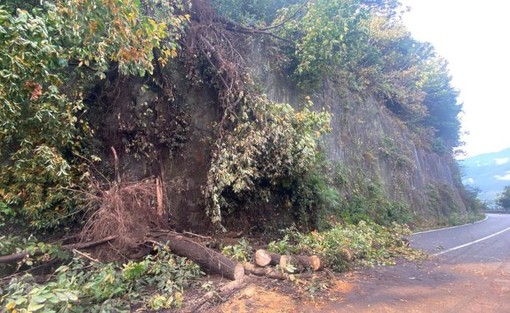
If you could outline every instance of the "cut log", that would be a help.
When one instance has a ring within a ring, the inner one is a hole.
[[[167,233],[165,238],[171,251],[179,256],[186,257],[198,264],[203,269],[207,272],[210,273],[218,274],[228,279],[235,280],[241,279],[244,275],[244,268],[242,264],[231,259],[211,249],[184,236]],[[147,242],[161,244],[161,242],[151,240],[147,240]]]
[[[301,273],[308,270],[317,271],[321,269],[321,263],[320,258],[316,256],[289,255],[281,256],[279,264],[281,269],[289,273]]]
[[[256,266],[257,265],[263,267],[270,265],[278,265],[280,262],[281,255],[275,253],[271,253],[265,250],[261,249],[260,249],[255,252],[255,257],[254,257]]]
[[[285,273],[283,273],[272,268],[262,267],[258,267],[250,263],[246,263],[245,262],[244,267],[246,273],[249,274],[257,276],[261,276],[275,279],[284,280],[290,279],[290,278],[289,274]]]

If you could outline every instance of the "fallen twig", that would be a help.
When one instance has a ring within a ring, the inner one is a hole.
[[[73,249],[72,252],[81,256],[91,261],[96,263],[100,263],[100,261],[91,257],[88,255],[76,249]]]

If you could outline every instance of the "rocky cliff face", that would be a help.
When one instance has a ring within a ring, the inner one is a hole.
[[[331,133],[323,138],[321,146],[326,157],[332,165],[343,205],[354,207],[361,196],[371,199],[369,210],[377,210],[389,204],[400,209],[387,211],[380,214],[401,215],[390,217],[398,220],[422,224],[443,223],[452,212],[463,214],[467,211],[462,196],[462,187],[455,163],[451,155],[439,155],[422,143],[419,136],[373,97],[360,95],[336,83],[326,82],[311,96],[317,108],[326,108],[334,114]],[[206,226],[202,189],[205,183],[211,159],[210,155],[215,134],[213,124],[219,121],[221,112],[214,89],[206,84],[195,84],[180,75],[174,75],[175,85],[171,103],[157,86],[146,87],[142,80],[122,81],[123,87],[96,102],[108,104],[98,111],[102,122],[96,123],[95,127],[100,136],[104,159],[110,159],[110,147],[115,147],[119,152],[125,180],[138,180],[164,173],[168,209],[175,227],[182,229],[196,229]],[[298,105],[299,90],[289,81],[275,74],[262,71],[263,65],[254,65],[254,75],[271,100]],[[161,134],[167,132],[186,138],[181,141],[167,141]],[[259,56],[254,58],[253,64],[263,63]],[[140,114],[149,108],[149,114]],[[144,126],[150,131],[142,131]],[[112,80],[118,83],[120,78]]]
[[[407,208],[402,214],[411,214],[407,218],[410,222],[422,225],[432,225],[445,222],[452,213],[462,215],[468,210],[463,196],[463,189],[457,164],[452,155],[447,154],[441,155],[433,151],[430,146],[423,142],[419,136],[381,103],[371,96],[366,97],[331,83],[326,83],[312,96],[317,108],[326,108],[333,113],[332,132],[323,139],[322,148],[330,161],[335,164],[339,175],[343,175],[343,185],[339,187],[346,202],[358,194],[370,194],[374,188],[389,200]],[[269,97],[278,102],[295,102],[295,88],[289,88],[290,84],[274,77],[265,77]]]
[[[348,92],[341,93],[331,88],[326,88],[317,95],[319,105],[330,107],[334,115],[332,132],[324,141],[324,148],[329,159],[342,165],[348,174],[348,180],[355,182],[343,192],[356,194],[356,186],[366,186],[375,185],[382,189],[388,198],[409,208],[412,215],[423,223],[427,220],[431,223],[437,222],[452,212],[465,213],[466,208],[461,196],[460,183],[455,162],[450,155],[439,155],[420,142],[420,138],[388,110],[373,98],[362,99]]]

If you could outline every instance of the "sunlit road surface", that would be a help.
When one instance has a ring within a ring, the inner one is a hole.
[[[490,312],[510,312],[510,215],[498,214],[488,214],[488,218],[482,222],[446,229],[416,234],[411,237],[411,244],[415,247],[422,249],[432,255],[431,261],[416,263],[406,263],[391,267],[381,267],[370,270],[364,270],[345,276],[345,280],[352,286],[347,292],[338,294],[335,300],[314,311],[321,312],[471,312],[481,313]]]

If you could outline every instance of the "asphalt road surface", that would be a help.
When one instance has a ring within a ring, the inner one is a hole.
[[[349,287],[337,295],[336,300],[314,311],[327,312],[438,312],[471,312],[475,313],[496,312],[510,312],[510,215],[498,214],[488,214],[484,221],[458,227],[415,234],[411,238],[411,245],[424,250],[432,255],[431,260],[418,263],[407,262],[391,267],[382,267],[361,271],[346,275],[345,280]]]

